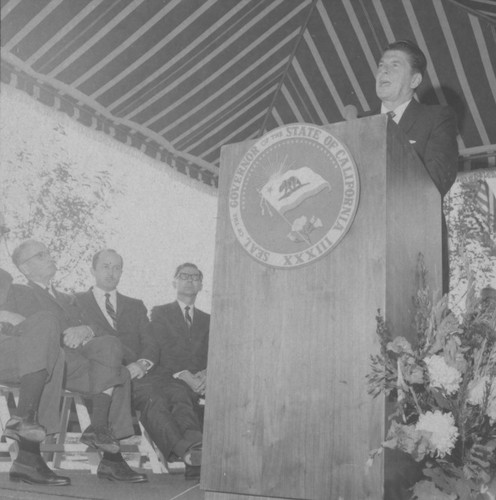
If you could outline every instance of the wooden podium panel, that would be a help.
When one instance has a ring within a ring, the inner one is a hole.
[[[415,291],[415,269],[418,253],[423,252],[433,287],[440,289],[441,265],[441,229],[440,198],[425,169],[395,124],[389,124],[383,115],[330,125],[325,128],[347,147],[357,164],[361,187],[359,206],[350,230],[336,248],[318,260],[300,268],[282,269],[265,266],[249,256],[235,237],[229,217],[228,194],[233,174],[244,154],[253,142],[225,146],[222,151],[219,193],[219,204],[208,369],[208,381],[201,485],[207,500],[250,500],[268,498],[326,500],[349,500],[382,499],[383,475],[381,460],[376,461],[371,468],[366,466],[369,451],[379,446],[384,436],[384,400],[367,395],[366,375],[370,367],[369,356],[378,351],[375,315],[380,308],[396,334],[411,335],[412,297]]]

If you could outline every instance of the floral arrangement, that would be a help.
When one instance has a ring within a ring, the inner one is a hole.
[[[413,343],[401,336],[392,337],[379,311],[377,318],[377,333],[380,339],[381,353],[371,357],[371,370],[368,376],[369,392],[374,397],[382,393],[394,403],[386,438],[381,447],[371,453],[371,460],[386,448],[396,449],[408,454],[423,467],[423,477],[412,489],[412,499],[463,500],[496,499],[496,381],[496,289],[485,288],[477,298],[471,290],[467,295],[465,312],[460,320],[449,309],[446,295],[434,305],[429,289],[425,284],[426,272],[420,256],[418,270],[419,285],[415,301],[415,323],[417,337]]]

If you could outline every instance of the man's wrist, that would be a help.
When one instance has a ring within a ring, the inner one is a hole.
[[[143,358],[137,360],[137,363],[142,367],[146,374],[154,365],[155,364],[151,361],[147,359]]]

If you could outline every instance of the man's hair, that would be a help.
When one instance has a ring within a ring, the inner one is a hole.
[[[413,42],[405,39],[406,40],[400,40],[390,43],[383,51],[395,50],[399,50],[407,54],[409,58],[411,67],[414,72],[418,72],[423,77],[426,69],[427,63],[426,58],[424,54],[420,48]]]
[[[123,259],[122,257],[116,250],[112,249],[103,249],[94,254],[92,261],[92,269],[96,269],[100,255],[104,252],[109,252],[113,253],[119,257],[121,261],[122,267],[123,265]]]
[[[180,272],[186,267],[192,267],[196,269],[199,273],[200,277],[200,281],[202,281],[203,277],[203,273],[201,271],[196,265],[192,263],[187,262],[182,264],[177,267],[174,276],[174,278],[177,278]]]
[[[21,255],[25,249],[34,243],[40,243],[36,240],[32,239],[29,239],[24,241],[17,246],[12,253],[12,254],[11,258],[15,266],[18,267],[22,264],[20,260]]]

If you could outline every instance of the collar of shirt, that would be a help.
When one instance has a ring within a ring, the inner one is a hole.
[[[106,300],[105,293],[109,293],[110,295],[109,299],[114,308],[115,311],[117,311],[116,298],[117,291],[115,289],[109,292],[105,291],[96,286],[92,288],[92,291],[96,301],[105,317],[106,317],[110,325],[113,325],[113,319],[108,315],[105,304]]]
[[[41,288],[49,292],[51,296],[55,297],[54,290],[53,292],[53,287],[52,283],[48,283],[48,285],[46,285],[42,283],[34,281],[32,282]]]
[[[192,304],[187,304],[179,300],[177,300],[178,303],[182,311],[183,317],[185,316],[185,307],[188,306],[190,307],[189,312],[191,318],[193,321],[194,311],[194,305]]]
[[[393,121],[398,124],[406,108],[409,104],[411,101],[411,99],[396,107],[394,110],[390,110],[385,107],[384,104],[381,104],[381,114],[385,114],[389,112],[389,111],[393,111],[395,114],[393,118]]]

